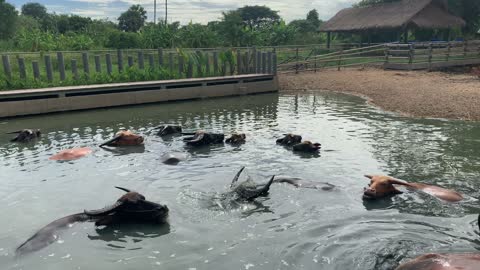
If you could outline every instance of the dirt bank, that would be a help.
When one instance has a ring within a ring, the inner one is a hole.
[[[386,110],[417,117],[426,117],[471,120],[480,121],[480,78],[469,74],[458,74],[439,72],[409,71],[386,71],[379,69],[371,68],[367,69],[348,69],[340,71],[332,70],[323,70],[317,73],[283,74],[279,76],[281,91],[322,90],[342,92],[366,97],[372,103]]]

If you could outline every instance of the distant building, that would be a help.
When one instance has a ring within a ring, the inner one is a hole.
[[[357,7],[347,8],[340,11],[332,18],[320,27],[320,32],[327,32],[329,37],[328,46],[330,43],[330,32],[364,33],[368,34],[373,32],[388,31],[396,31],[400,34],[401,33],[408,33],[409,30],[418,29],[451,29],[465,26],[465,21],[461,18],[450,13],[448,9],[448,5],[446,0],[402,0],[395,2],[385,3],[364,7]],[[406,43],[407,35],[403,36]]]

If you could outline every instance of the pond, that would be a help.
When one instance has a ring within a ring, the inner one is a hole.
[[[270,94],[118,108],[0,120],[0,199],[3,216],[0,223],[0,269],[225,269],[227,264],[229,269],[392,269],[401,262],[427,252],[480,252],[480,238],[476,220],[479,212],[480,182],[480,124],[456,121],[434,120],[418,120],[387,113],[370,106],[358,97],[331,93],[306,93],[297,94]],[[62,233],[58,241],[39,251],[22,257],[14,257],[15,248],[43,226],[55,219],[87,209],[97,209],[112,203],[123,193],[113,186],[123,186],[140,192],[152,201],[168,205],[170,211],[169,224],[164,226],[130,225],[111,228],[95,227],[93,223],[77,224]],[[297,188],[284,184],[273,184],[269,196],[252,203],[225,210],[210,207],[209,201],[217,194],[227,190],[234,175],[243,165],[247,175],[258,182],[263,182],[273,175],[300,177],[309,181],[329,182],[337,187],[331,191]],[[395,197],[367,203],[362,200],[362,193],[368,182],[363,174],[390,174],[398,178],[443,186],[462,192],[468,199],[460,203],[446,203],[425,194],[408,191]],[[154,127],[165,123],[179,124],[188,130],[202,129],[230,133],[237,131],[247,133],[247,143],[240,146],[220,145],[193,150],[185,147],[180,136],[164,140],[155,135]],[[96,147],[122,128],[127,128],[145,136],[145,149],[131,148],[112,152]],[[299,155],[275,144],[275,139],[288,132],[302,134],[306,139],[323,143],[320,155]],[[47,158],[64,148],[92,146],[94,154],[72,162],[54,162]],[[44,134],[38,142],[24,145],[11,143],[6,132],[24,128],[40,128]],[[160,157],[167,152],[187,152],[189,159],[175,166],[161,164]]]

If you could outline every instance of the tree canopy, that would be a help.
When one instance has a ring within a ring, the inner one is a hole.
[[[48,16],[46,7],[38,3],[25,3],[21,8],[21,14],[25,16],[29,16],[34,18],[37,19],[43,19],[47,16]]]
[[[118,19],[119,23],[119,28],[124,31],[129,32],[138,32],[145,24],[145,22],[147,18],[145,9],[140,5],[132,5],[126,12],[122,13]]]
[[[0,0],[0,16],[1,20],[0,27],[0,39],[5,39],[9,38],[13,35],[15,30],[14,27],[16,23],[18,15],[17,11],[16,11],[14,6],[10,4],[5,2],[5,0]]]
[[[237,10],[238,14],[242,19],[245,24],[251,29],[257,29],[267,24],[278,23],[280,22],[280,17],[277,11],[274,11],[269,8],[265,6],[261,6],[255,5],[257,6],[245,6]]]

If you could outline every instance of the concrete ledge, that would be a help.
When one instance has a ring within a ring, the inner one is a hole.
[[[171,101],[253,94],[279,91],[277,76],[265,74],[255,74],[253,75],[243,75],[219,77],[172,80],[94,85],[22,90],[6,91],[0,92],[0,117],[11,117],[57,112],[140,104]]]

